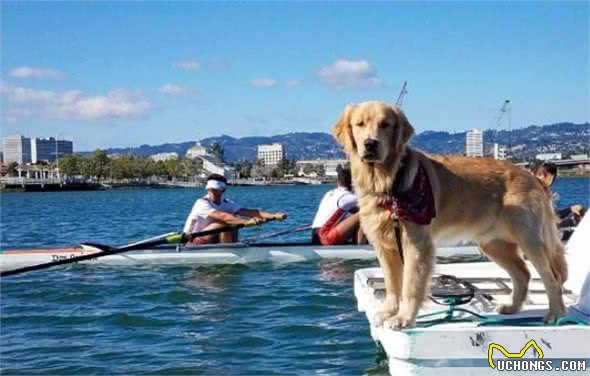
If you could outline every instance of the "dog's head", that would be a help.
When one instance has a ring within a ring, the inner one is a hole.
[[[398,106],[373,101],[347,105],[333,129],[333,134],[336,139],[350,156],[358,156],[363,163],[383,163],[390,158],[402,153],[406,144],[415,131],[402,111]]]

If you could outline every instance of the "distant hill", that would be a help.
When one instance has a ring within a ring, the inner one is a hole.
[[[265,137],[250,137],[236,138],[226,135],[208,138],[201,140],[202,145],[209,146],[217,142],[224,148],[226,162],[234,162],[240,160],[253,160],[256,156],[256,145],[266,143],[284,143],[286,150],[287,158],[299,160],[310,159],[328,159],[345,158],[343,153],[330,134],[318,132],[297,132]],[[567,154],[589,153],[590,123],[575,124],[571,123],[559,123],[549,125],[539,126],[535,125],[519,129],[515,129],[510,133],[506,131],[499,131],[495,136],[497,142],[503,145],[513,145],[513,155],[519,158],[530,158],[539,153],[558,151]],[[440,131],[426,131],[412,137],[411,144],[415,147],[428,152],[442,154],[463,154],[465,147],[465,132],[451,133]],[[144,145],[132,148],[114,148],[106,149],[108,154],[131,154],[145,156],[165,152],[175,152],[183,156],[189,148],[195,145],[194,141],[178,143],[169,143],[158,145]],[[492,146],[493,130],[488,130],[483,133],[487,149]]]

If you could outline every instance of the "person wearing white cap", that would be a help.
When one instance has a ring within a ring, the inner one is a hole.
[[[216,174],[212,174],[207,179],[206,187],[207,191],[206,195],[196,201],[184,225],[183,232],[187,233],[205,231],[223,227],[232,224],[244,224],[249,221],[255,223],[270,219],[284,220],[287,216],[283,213],[271,213],[255,209],[247,209],[232,201],[222,198],[227,186],[227,180],[223,176]],[[224,232],[218,235],[213,235],[197,238],[192,242],[195,244],[206,244],[238,242],[238,232],[235,230]]]

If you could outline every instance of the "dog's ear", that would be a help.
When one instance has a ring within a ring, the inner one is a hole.
[[[399,125],[401,128],[401,144],[403,145],[407,144],[409,140],[414,133],[414,129],[404,113],[397,105],[392,106],[395,115],[396,114]]]
[[[353,137],[350,121],[350,115],[354,107],[355,106],[351,104],[346,106],[340,117],[334,126],[332,131],[333,135],[338,143],[344,146],[345,152],[350,153],[356,149],[356,144]]]

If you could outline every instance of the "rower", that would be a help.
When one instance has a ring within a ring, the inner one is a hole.
[[[197,199],[185,223],[183,232],[187,233],[198,232],[220,228],[229,225],[247,224],[248,222],[257,224],[271,219],[282,220],[287,216],[283,213],[271,213],[255,209],[247,209],[232,201],[222,198],[227,186],[227,181],[225,177],[218,174],[212,174],[207,179],[206,186],[207,194],[201,198]],[[208,244],[238,242],[238,234],[237,230],[233,230],[224,232],[220,234],[195,238],[192,244]],[[250,218],[245,219],[241,217]]]
[[[329,191],[324,195],[320,204],[312,225],[312,243],[326,245],[339,245],[352,242],[356,244],[367,243],[360,228],[360,220],[358,209],[357,197],[352,191],[352,183],[351,172],[349,168],[342,168],[338,170],[337,183],[337,188]]]
[[[575,204],[556,210],[558,221],[558,226],[562,234],[562,241],[567,241],[571,236],[575,228],[581,221],[585,214],[585,210],[581,204]],[[551,188],[554,183],[557,176],[557,168],[555,164],[546,162],[539,162],[530,170],[539,181],[554,200],[558,199],[557,193],[551,193]]]

